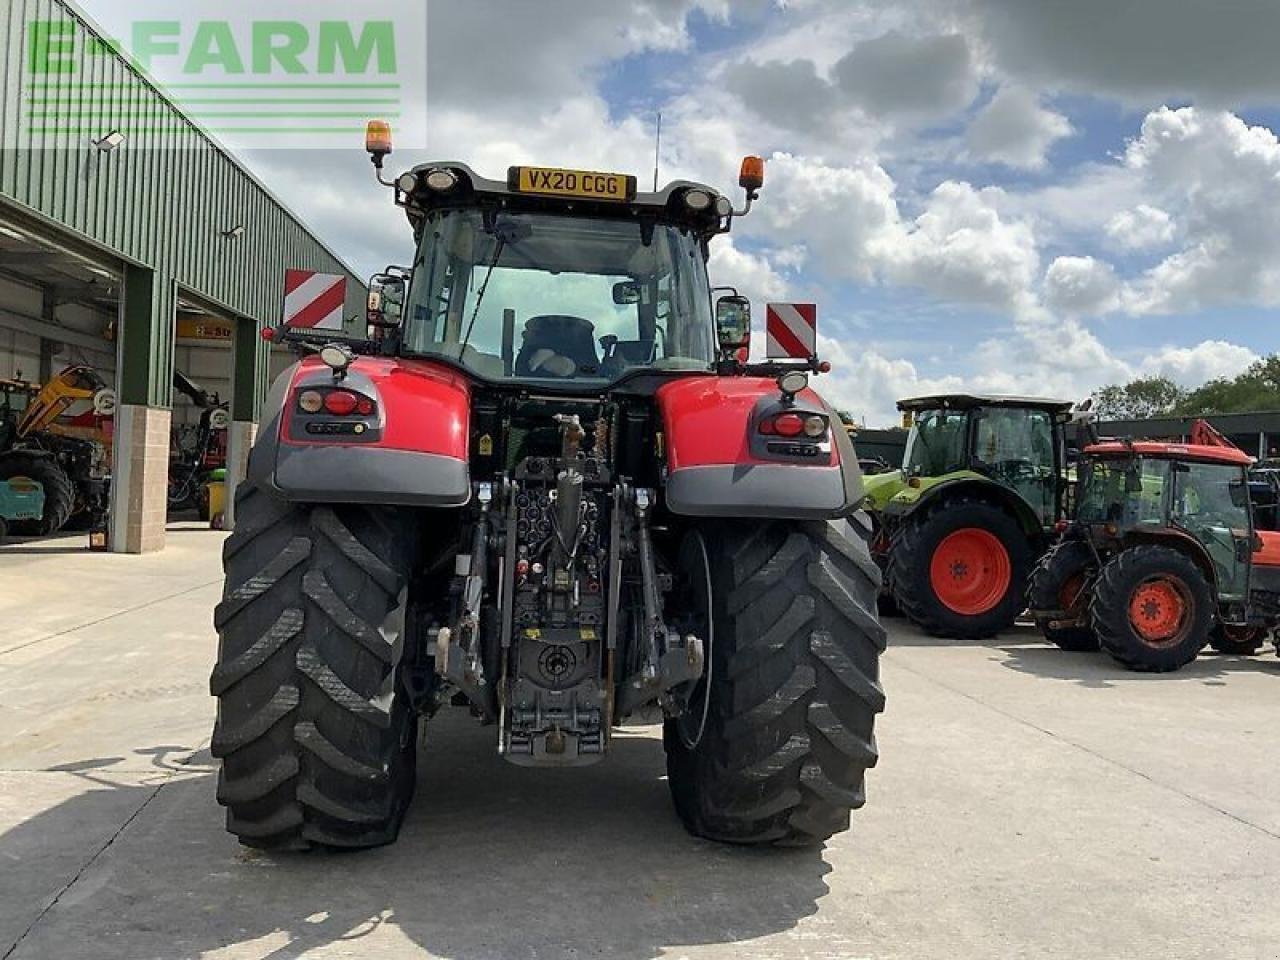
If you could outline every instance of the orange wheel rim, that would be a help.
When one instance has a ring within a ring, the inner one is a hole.
[[[1160,576],[1146,580],[1134,590],[1129,605],[1129,615],[1131,624],[1138,636],[1148,645],[1160,647],[1174,645],[1185,637],[1190,625],[1190,598],[1186,586],[1175,577]]]
[[[1007,548],[993,533],[977,528],[965,528],[951,533],[940,542],[934,552],[930,567],[931,587],[941,603],[953,612],[967,616],[976,616],[989,612],[998,606],[1007,594],[1012,580],[1012,565]]]
[[[1083,574],[1074,574],[1066,580],[1059,592],[1059,603],[1062,610],[1074,613],[1082,598],[1085,584],[1085,578]]]

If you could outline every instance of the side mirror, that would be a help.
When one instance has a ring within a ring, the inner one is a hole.
[[[1134,470],[1125,472],[1125,492],[1128,494],[1140,493],[1144,490],[1140,472]]]
[[[749,345],[751,330],[751,311],[750,302],[747,298],[739,296],[725,296],[718,300],[716,306],[716,324],[718,345],[723,353],[732,353]]]
[[[613,285],[613,302],[617,305],[633,305],[641,302],[642,296],[640,284],[634,281],[622,281]]]
[[[406,288],[406,279],[402,276],[391,274],[377,274],[370,281],[367,308],[367,322],[370,328],[394,328],[401,324]]]

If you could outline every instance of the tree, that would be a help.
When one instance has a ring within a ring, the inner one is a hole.
[[[1157,376],[1140,378],[1123,385],[1108,385],[1093,394],[1095,410],[1102,419],[1144,419],[1163,416],[1189,417],[1224,413],[1280,410],[1280,354],[1274,354],[1256,361],[1244,372],[1233,378],[1216,378],[1192,390],[1185,390],[1166,377]]]
[[[1272,410],[1280,410],[1280,355],[1272,355],[1255,362],[1242,374],[1234,378],[1220,378],[1212,380],[1185,395],[1177,406],[1177,413],[1187,416],[1220,413]]]
[[[1168,377],[1155,376],[1136,379],[1125,385],[1110,385],[1102,388],[1093,394],[1095,411],[1103,419],[1144,419],[1171,414],[1186,399],[1187,393]]]

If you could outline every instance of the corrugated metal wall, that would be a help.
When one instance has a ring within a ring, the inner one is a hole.
[[[363,313],[364,284],[233,159],[166,100],[120,56],[94,49],[99,39],[73,9],[58,0],[2,0],[0,16],[0,194],[157,273],[160,284],[152,299],[161,313],[149,335],[148,403],[167,404],[173,340],[171,324],[174,282],[239,315],[270,323],[280,319],[284,269],[292,267],[349,275],[347,315]],[[72,72],[34,74],[28,55],[31,23],[48,22],[70,23],[75,37],[67,59]],[[90,142],[114,130],[124,132],[127,141],[112,153],[99,152]],[[246,229],[238,241],[220,235],[238,224]]]

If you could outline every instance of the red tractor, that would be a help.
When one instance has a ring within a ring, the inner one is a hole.
[[[1047,639],[1066,650],[1106,650],[1125,667],[1141,671],[1172,671],[1192,661],[1207,644],[1228,653],[1256,653],[1280,621],[1280,533],[1256,530],[1250,499],[1249,468],[1253,460],[1202,422],[1193,432],[1190,443],[1106,441],[1085,448],[1074,520],[1034,570],[1029,589],[1029,610]]]
[[[740,179],[748,200],[741,211],[712,187],[682,181],[648,194],[623,175],[516,166],[497,182],[453,161],[417,166],[391,183],[417,240],[412,269],[390,270],[371,284],[368,342],[314,343],[272,387],[225,553],[226,587],[215,616],[221,646],[210,685],[219,702],[211,752],[223,762],[217,791],[230,829],[244,844],[263,848],[368,847],[393,841],[413,792],[418,722],[453,704],[493,727],[496,751],[515,765],[570,767],[604,760],[618,724],[663,722],[669,785],[679,817],[695,835],[742,844],[808,845],[846,828],[877,755],[872,724],[885,703],[877,671],[886,636],[875,614],[880,574],[870,557],[857,458],[835,411],[808,385],[818,361],[748,365],[738,358],[750,335],[750,304],[735,294],[713,302],[706,270],[709,243],[749,210],[763,182],[763,161],[748,157]],[[369,145],[380,179],[390,135],[374,125]],[[303,332],[273,332],[296,343]]]

